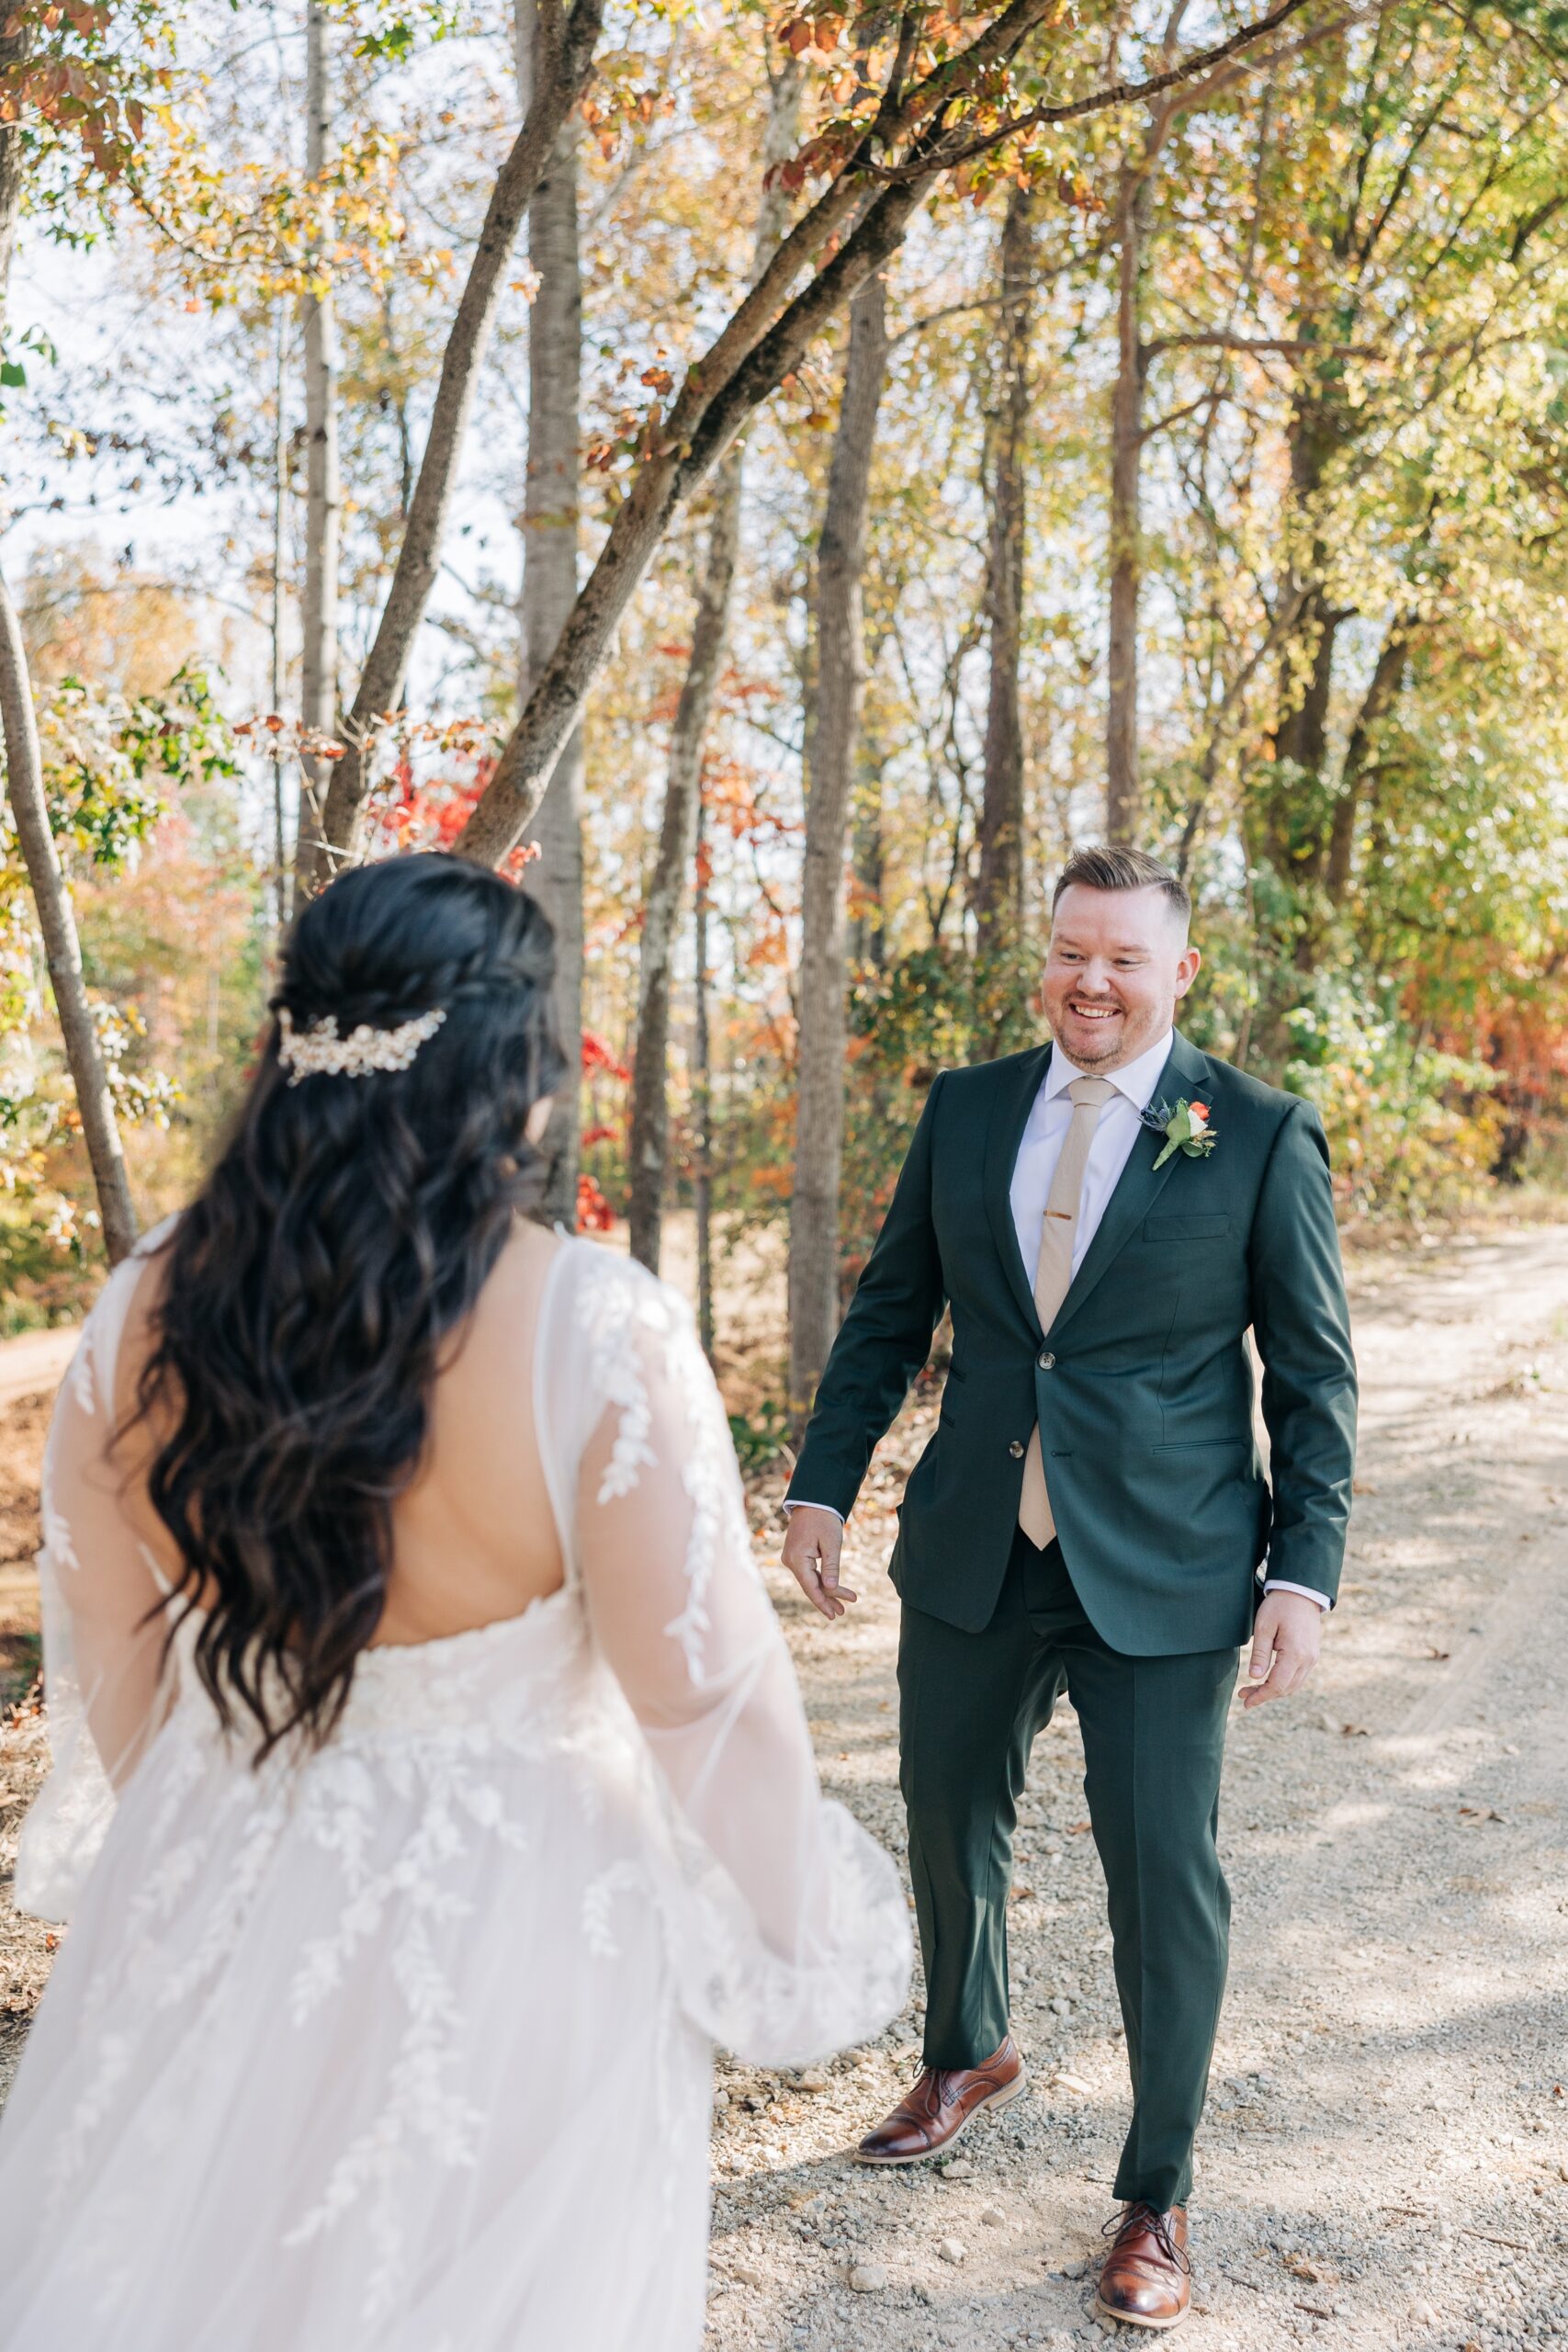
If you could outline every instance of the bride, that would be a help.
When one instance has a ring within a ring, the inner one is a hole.
[[[629,1261],[527,1222],[543,1120],[564,1068],[549,1019],[549,933],[536,906],[502,880],[446,855],[417,855],[347,873],[303,911],[290,942],[270,1038],[232,1137],[196,1204],[116,1271],[84,1332],[50,1434],[41,1564],[53,1771],[25,1828],[17,1899],[69,1928],[0,2128],[0,2248],[10,2341],[87,2352],[692,2352],[703,2333],[712,2042],[759,2064],[798,2064],[877,2031],[903,2001],[909,1966],[906,1905],[891,1862],[819,1789],[786,1647],[756,1572],[728,1424],[683,1305]]]

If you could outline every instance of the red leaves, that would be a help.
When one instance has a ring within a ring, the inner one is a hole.
[[[631,1070],[613,1052],[607,1044],[594,1033],[585,1029],[582,1033],[581,1046],[581,1067],[584,1076],[600,1070],[624,1083],[630,1083]]]
[[[614,1226],[614,1213],[604,1194],[593,1178],[586,1173],[581,1173],[578,1180],[577,1201],[577,1228],[579,1232],[606,1232]]]

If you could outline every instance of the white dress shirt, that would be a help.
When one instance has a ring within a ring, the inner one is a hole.
[[[1173,1035],[1168,1030],[1152,1047],[1118,1070],[1105,1074],[1114,1091],[1101,1109],[1087,1162],[1074,1244],[1073,1272],[1077,1272],[1122,1175],[1171,1050]],[[1026,1276],[1032,1292],[1042,1243],[1043,1219],[1051,1185],[1074,1111],[1066,1091],[1074,1080],[1084,1075],[1055,1045],[1028,1118],[1014,1165],[1010,1192],[1011,1209]],[[1264,1589],[1302,1592],[1325,1611],[1331,1606],[1325,1594],[1289,1581],[1268,1579]],[[805,1498],[795,1498],[785,1509],[831,1506],[807,1506]]]
[[[1114,1091],[1102,1106],[1087,1162],[1074,1244],[1073,1272],[1076,1275],[1097,1231],[1137,1137],[1143,1113],[1150,1102],[1172,1046],[1172,1033],[1168,1031],[1151,1048],[1122,1069],[1105,1075]],[[1074,1111],[1066,1091],[1073,1080],[1084,1075],[1056,1046],[1053,1051],[1024,1129],[1013,1170],[1009,1197],[1030,1290],[1034,1288],[1049,1191]]]

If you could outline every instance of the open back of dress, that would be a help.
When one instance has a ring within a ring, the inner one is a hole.
[[[711,2040],[759,2063],[800,2063],[878,2030],[903,2001],[910,1964],[906,1903],[890,1860],[818,1788],[789,1656],[755,1566],[727,1420],[682,1302],[640,1269],[590,1242],[566,1241],[551,1262],[540,1305],[531,1406],[568,1576],[523,1615],[445,1639],[362,1653],[342,1724],[321,1748],[287,1741],[258,1767],[243,1735],[228,1736],[189,1662],[193,1622],[171,1647],[141,1622],[158,1580],[101,1455],[115,1396],[115,1354],[138,1264],[117,1271],[85,1330],[51,1430],[43,1498],[46,1676],[54,1769],[22,1837],[18,1899],[71,1926],[0,2128],[0,2250],[15,2339],[74,2352],[694,2352],[703,2330]]]

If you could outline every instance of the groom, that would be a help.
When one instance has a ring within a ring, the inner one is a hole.
[[[1181,878],[1138,852],[1099,848],[1074,855],[1059,881],[1042,996],[1053,1045],[936,1078],[886,1216],[825,1371],[789,1493],[784,1561],[829,1619],[856,1598],[838,1581],[841,1532],[875,1444],[894,1419],[950,1305],[953,1353],[936,1432],[908,1480],[890,1574],[903,1602],[899,1657],[901,1776],[927,1992],[923,2070],[911,2093],[858,2150],[865,2163],[908,2164],[946,2148],[976,2113],[1021,2091],[1024,2065],[1009,2034],[1005,1924],[1016,1813],[1032,1743],[1065,1690],[1081,1723],[1089,1812],[1104,1873],[1134,2103],[1114,2189],[1122,2205],[1098,2290],[1106,2314],[1154,2328],[1178,2325],[1190,2307],[1186,2199],[1226,1971],[1228,1893],[1214,1845],[1223,1747],[1240,1646],[1251,1639],[1247,1708],[1298,1689],[1314,1662],[1341,1566],[1351,1486],[1355,1381],[1324,1132],[1313,1108],[1197,1050],[1173,1026],[1200,965]],[[1253,1441],[1249,1329],[1261,1356],[1269,1478]]]

